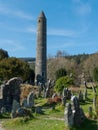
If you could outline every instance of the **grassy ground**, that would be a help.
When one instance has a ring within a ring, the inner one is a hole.
[[[6,118],[5,120],[2,116],[3,120],[2,118],[3,122],[3,125],[6,130],[44,130],[42,129],[49,130],[98,130],[98,119],[86,119],[82,125],[83,126],[77,127],[69,128],[65,126],[64,119],[64,111],[65,107],[60,104],[57,104],[54,111],[53,109],[52,111],[51,107],[53,106],[49,106],[47,103],[47,99],[40,98],[36,100],[35,101],[35,105],[37,106],[39,106],[37,105],[42,106],[43,109],[43,113],[45,113],[41,115],[37,115],[34,113],[33,112],[34,118],[31,119],[27,118],[20,118],[10,119],[6,117],[9,117],[9,115],[6,115],[5,118]],[[82,107],[86,115],[87,115],[88,111],[88,107],[93,105],[92,104],[93,95],[91,90],[89,90],[88,93],[88,97],[86,101],[86,102],[81,103],[81,107]]]

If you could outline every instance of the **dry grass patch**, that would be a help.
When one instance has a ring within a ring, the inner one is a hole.
[[[25,98],[27,98],[28,94],[33,91],[35,95],[38,93],[38,87],[37,86],[33,86],[28,84],[21,84],[20,89],[21,92],[20,97],[20,102]]]

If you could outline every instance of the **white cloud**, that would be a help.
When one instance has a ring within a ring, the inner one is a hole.
[[[36,33],[37,31],[35,27],[29,27],[25,29],[25,32],[30,33]]]
[[[47,35],[56,36],[60,36],[71,37],[75,37],[76,36],[76,32],[75,32],[71,30],[57,29],[53,28],[49,28],[48,30],[47,28]],[[26,32],[29,33],[27,32],[33,33],[37,33],[37,29],[34,27],[30,27],[26,29],[25,32]]]
[[[9,16],[13,16],[25,19],[30,20],[34,20],[33,15],[32,17],[29,13],[28,15],[27,13],[20,10],[13,10],[3,5],[0,5],[0,14],[5,14],[6,15],[7,13],[7,17],[9,13]]]
[[[87,32],[89,27],[87,25],[85,28],[85,25],[82,29],[76,30],[69,30],[71,29],[67,30],[55,28],[51,28],[47,29],[47,35],[50,36],[59,36],[68,37],[75,38],[81,36],[81,34],[83,34]],[[23,32],[27,33],[31,33],[36,34],[37,33],[37,29],[34,27],[29,27],[25,29],[23,29]]]
[[[73,31],[69,30],[57,29],[49,29],[47,33],[48,33],[48,35],[63,36],[74,36],[75,33]]]
[[[89,4],[83,4],[79,6],[76,8],[77,13],[81,15],[86,15],[91,13],[91,8]]]
[[[92,9],[90,3],[86,2],[84,2],[81,0],[72,0],[72,1],[74,5],[74,9],[76,13],[80,15],[85,16],[91,13]]]
[[[0,47],[7,50],[8,51],[14,52],[22,50],[25,50],[24,46],[23,46],[18,42],[13,40],[9,40],[5,39],[7,40],[1,39],[0,42]]]

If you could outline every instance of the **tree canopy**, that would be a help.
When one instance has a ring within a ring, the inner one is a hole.
[[[61,77],[66,76],[67,73],[65,69],[63,68],[61,68],[57,70],[55,74],[56,76],[56,80],[60,78]]]
[[[30,74],[30,69],[29,65],[25,62],[16,58],[7,58],[9,59],[4,59],[0,61],[0,76],[1,80],[7,80],[13,77],[17,77],[17,76],[22,78],[24,81],[28,79]]]
[[[3,58],[8,58],[9,57],[8,52],[2,49],[0,49],[0,60],[5,59]]]

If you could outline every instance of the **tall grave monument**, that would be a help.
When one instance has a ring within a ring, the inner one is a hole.
[[[37,83],[40,82],[44,83],[46,81],[47,77],[47,46],[46,41],[47,41],[46,37],[47,39],[46,33],[47,35],[47,31],[46,24],[47,26],[46,19],[44,12],[42,11],[39,16],[38,18],[37,33],[37,40],[36,55],[36,59],[35,74]]]

